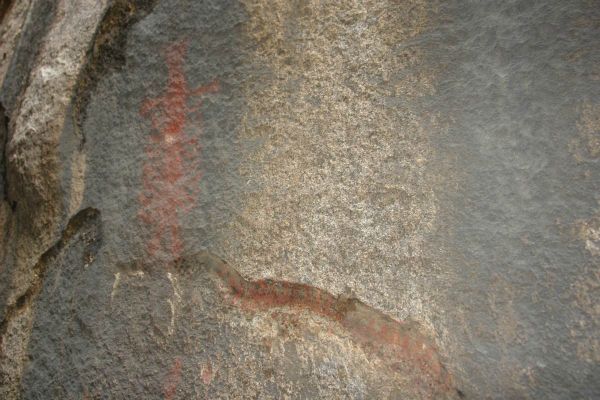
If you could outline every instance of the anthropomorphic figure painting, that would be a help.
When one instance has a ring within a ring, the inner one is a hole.
[[[162,95],[144,101],[140,110],[141,116],[151,120],[153,132],[149,136],[145,151],[146,159],[143,169],[143,189],[139,198],[141,205],[140,217],[151,233],[147,246],[147,254],[154,260],[169,262],[181,257],[184,245],[180,225],[180,219],[194,204],[199,192],[199,185],[202,174],[201,167],[201,145],[198,139],[202,133],[202,115],[197,113],[193,136],[186,132],[189,117],[201,108],[203,94],[214,93],[220,89],[217,79],[206,85],[190,89],[183,70],[183,65],[187,47],[187,40],[181,40],[170,45],[166,50],[166,60],[168,68],[168,77],[167,86]]]

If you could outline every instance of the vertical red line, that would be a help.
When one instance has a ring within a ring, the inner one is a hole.
[[[189,89],[183,69],[183,65],[187,48],[187,42],[183,40],[174,43],[167,48],[165,53],[168,70],[167,86],[160,96],[145,100],[140,109],[141,116],[150,119],[153,132],[149,136],[145,152],[147,158],[142,171],[142,191],[139,197],[141,208],[139,217],[151,233],[146,250],[150,257],[165,261],[171,261],[181,257],[184,245],[180,225],[180,214],[190,210],[196,199],[201,173],[198,169],[201,155],[197,140],[186,134],[184,130],[187,120],[187,115],[194,110],[186,104],[191,97],[217,92],[220,84],[215,80],[207,85]],[[202,106],[201,98],[198,107]]]
[[[178,356],[175,360],[170,370],[167,375],[163,386],[164,398],[166,400],[174,400],[176,392],[181,379],[182,364],[181,360]]]

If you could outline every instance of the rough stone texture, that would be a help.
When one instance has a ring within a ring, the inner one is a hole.
[[[590,399],[600,397],[600,196],[600,59],[600,5],[595,0],[512,0],[506,1],[368,0],[356,1],[170,0],[56,1],[30,0],[4,6],[0,50],[9,60],[2,63],[1,167],[0,396],[7,399],[134,398],[312,398],[469,399],[491,398]]]
[[[444,308],[442,343],[466,392],[476,397],[533,398],[598,398],[600,366],[593,358],[598,339],[598,275],[600,259],[590,251],[595,215],[598,209],[600,173],[594,149],[599,133],[594,106],[600,103],[598,67],[600,6],[593,1],[510,2],[446,3],[440,14],[453,16],[431,43],[430,59],[432,63],[445,53],[446,68],[438,76],[437,94],[424,107],[437,110],[448,128],[432,136],[436,156],[430,165],[440,178],[435,190],[440,206],[428,253],[443,273],[436,277],[436,302]]]
[[[5,200],[10,206],[12,211],[6,211],[4,226],[8,232],[4,241],[3,267],[0,271],[2,294],[0,301],[3,317],[1,330],[19,338],[12,341],[27,349],[28,323],[22,324],[24,328],[18,329],[12,325],[21,323],[20,314],[32,314],[31,303],[28,294],[41,278],[36,267],[40,259],[59,237],[61,228],[65,227],[65,202],[62,194],[60,176],[65,163],[59,160],[59,149],[68,109],[72,99],[75,82],[104,6],[102,1],[82,1],[36,2],[31,7],[28,24],[35,33],[21,32],[21,39],[10,71],[4,81],[2,98],[10,120],[4,153],[5,173]],[[18,392],[19,374],[28,355],[25,351],[4,350],[5,342],[3,338],[0,359],[0,376],[2,380],[2,396],[13,397]],[[43,33],[45,35],[39,46],[33,45],[33,54],[19,58],[31,41]],[[50,26],[43,27],[44,20],[52,20]],[[52,13],[51,18],[47,15],[40,15],[41,10]],[[30,64],[32,69],[23,71]]]
[[[0,28],[0,57],[2,60],[0,67],[0,81],[4,81],[5,76],[9,65],[9,61],[12,59],[16,44],[19,37],[23,30],[31,1],[26,0],[17,2],[11,1],[3,1],[0,7],[0,20],[2,24]]]

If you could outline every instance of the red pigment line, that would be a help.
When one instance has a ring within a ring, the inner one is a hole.
[[[165,380],[163,387],[164,399],[167,400],[173,400],[175,396],[177,388],[181,380],[181,376],[182,364],[181,360],[178,356],[175,360]]]
[[[305,284],[265,279],[254,281],[247,281],[232,267],[223,261],[205,253],[201,258],[203,263],[225,283],[232,295],[234,304],[248,311],[261,311],[284,307],[289,307],[307,310],[338,323],[350,334],[351,338],[369,354],[373,354],[382,360],[393,370],[411,371],[419,371],[419,379],[433,384],[437,390],[445,391],[452,390],[451,377],[442,364],[438,355],[438,350],[432,341],[419,331],[417,323],[397,321],[358,300],[334,296],[326,291]]]
[[[168,68],[167,86],[161,96],[145,100],[140,109],[140,115],[151,120],[153,132],[149,137],[145,150],[146,160],[142,172],[142,189],[139,199],[141,207],[139,217],[148,227],[151,232],[151,236],[147,244],[147,253],[154,259],[169,261],[180,257],[183,250],[183,242],[179,218],[192,208],[199,193],[199,184],[202,174],[200,167],[201,148],[197,140],[184,132],[189,114],[200,109],[202,105],[202,98],[198,100],[195,108],[187,105],[190,98],[216,92],[220,89],[217,79],[206,85],[190,89],[183,70],[183,64],[187,48],[187,41],[183,40],[170,45],[166,51],[166,60]],[[202,114],[197,117],[201,124]]]
[[[202,381],[205,385],[209,385],[211,382],[213,378],[213,370],[211,361],[210,359],[205,362],[201,368],[201,372],[200,374]]]

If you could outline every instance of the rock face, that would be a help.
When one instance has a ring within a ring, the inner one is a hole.
[[[32,0],[0,2],[1,89],[0,94],[0,398],[12,399],[197,398],[567,399],[600,397],[600,6],[596,0],[546,1],[330,0]]]

